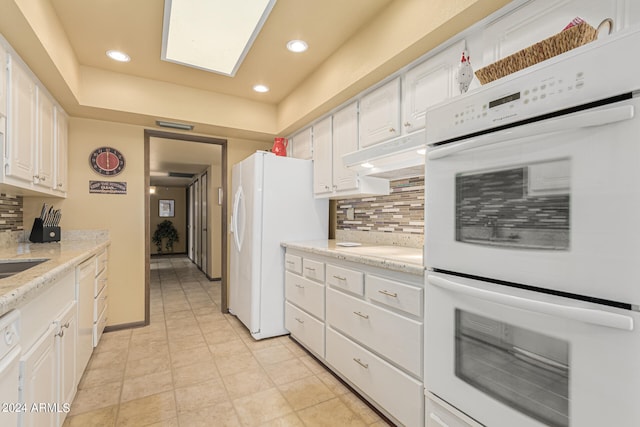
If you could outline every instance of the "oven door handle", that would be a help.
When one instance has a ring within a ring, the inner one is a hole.
[[[594,309],[590,309],[546,302],[534,300],[507,294],[490,291],[459,283],[429,274],[428,279],[429,283],[440,288],[453,292],[489,301],[508,306],[549,315],[601,326],[628,331],[634,330],[634,322],[632,317],[624,315]]]
[[[585,111],[519,126],[478,136],[447,145],[428,152],[428,159],[433,160],[445,157],[467,150],[507,141],[528,137],[545,135],[573,129],[606,125],[634,118],[634,105],[626,105],[602,109]]]

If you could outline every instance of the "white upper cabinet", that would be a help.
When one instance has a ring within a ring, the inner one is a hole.
[[[0,67],[0,74],[5,76],[6,85],[6,131],[3,155],[3,168],[0,172],[0,183],[15,187],[17,194],[42,194],[61,197],[66,197],[67,181],[68,127],[66,114],[29,69],[11,49],[9,45],[3,45],[0,37],[0,61],[6,56],[6,67]],[[5,95],[4,86],[0,84],[0,105],[5,105],[2,100]]]
[[[6,150],[7,163],[5,172],[7,176],[30,182],[34,179],[35,172],[34,161],[34,150],[36,146],[37,126],[36,120],[37,102],[37,91],[36,84],[22,64],[11,57],[9,59],[10,103]]]
[[[360,148],[367,147],[400,135],[400,77],[394,79],[375,90],[362,97],[360,101],[360,137],[359,144]]]
[[[55,176],[54,187],[57,191],[66,192],[68,188],[67,178],[68,176],[68,163],[67,159],[68,153],[68,118],[64,111],[56,106],[55,113],[56,144],[55,159]]]
[[[333,183],[337,191],[351,190],[358,188],[358,174],[345,166],[342,157],[345,154],[358,150],[358,109],[357,102],[353,102],[333,115]]]
[[[289,138],[288,147],[289,155],[296,158],[303,159],[312,159],[312,127],[308,127]]]
[[[7,112],[7,54],[6,49],[0,40],[0,116],[6,116]],[[0,131],[4,131],[1,128]]]
[[[330,116],[313,125],[313,140],[314,148],[313,152],[314,168],[314,193],[319,194],[333,192],[333,187],[332,172],[333,168],[332,145],[332,118]]]
[[[36,162],[37,172],[34,177],[34,183],[38,185],[49,189],[53,188],[54,168],[54,147],[56,135],[55,122],[55,109],[53,100],[43,90],[38,90],[37,101],[38,99],[37,120],[38,124],[37,131],[37,160]]]
[[[460,41],[445,50],[408,70],[403,77],[402,94],[402,123],[403,133],[408,133],[419,130],[425,127],[425,113],[428,108],[460,93],[457,87],[457,73],[462,53],[466,47],[464,41]]]

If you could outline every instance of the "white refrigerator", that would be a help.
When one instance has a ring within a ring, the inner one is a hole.
[[[230,233],[231,246],[230,261],[229,310],[234,315],[248,328],[254,339],[258,340],[289,333],[284,326],[284,249],[280,244],[285,241],[328,239],[328,201],[313,198],[313,161],[273,155],[273,153],[258,151],[244,160],[234,165],[232,169],[232,190],[233,200]]]

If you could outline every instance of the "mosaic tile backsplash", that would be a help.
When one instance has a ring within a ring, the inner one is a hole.
[[[337,201],[336,208],[337,219],[336,224],[336,230],[349,230],[367,232],[379,232],[424,235],[424,177],[415,177],[390,182],[390,194],[385,196],[375,196],[342,200]],[[353,213],[353,219],[348,218],[351,208]]]
[[[4,194],[0,194],[0,231],[23,231],[23,198],[20,196],[15,196]]]

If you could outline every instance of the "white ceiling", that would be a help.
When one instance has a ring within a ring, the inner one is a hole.
[[[161,60],[164,0],[49,0],[53,6],[80,64],[87,66],[181,85],[276,104],[289,94],[323,62],[363,26],[394,0],[278,0],[235,76],[229,77]],[[309,45],[309,51],[296,55],[286,49],[286,43],[293,39],[304,39]],[[123,50],[131,56],[131,63],[118,63],[107,58],[105,52],[111,49]],[[268,85],[272,90],[263,94],[253,92],[252,87],[258,83]],[[222,39],[218,42],[224,44],[226,40]]]
[[[204,172],[208,167],[217,168],[221,168],[221,146],[215,144],[211,144],[178,140],[150,137],[150,161],[149,168],[150,172],[172,172],[198,174]],[[190,178],[181,178],[157,176],[150,176],[150,184],[153,186],[186,186],[193,180]]]

